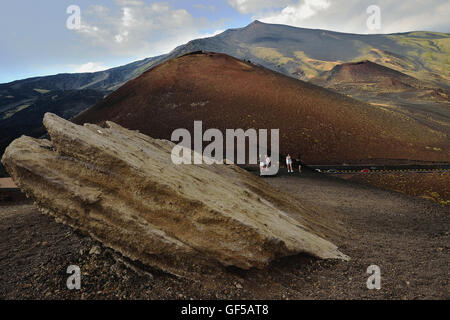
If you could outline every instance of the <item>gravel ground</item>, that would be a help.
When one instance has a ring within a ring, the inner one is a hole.
[[[0,205],[0,299],[7,299],[449,299],[449,219],[450,209],[425,200],[316,174],[285,174],[278,177],[266,179],[268,183],[315,207],[329,219],[335,219],[343,229],[331,235],[330,240],[337,244],[343,252],[351,257],[350,261],[324,261],[301,255],[285,258],[273,263],[266,269],[245,271],[234,268],[218,270],[216,275],[195,279],[182,279],[141,266],[129,261],[86,236],[80,234],[42,214],[30,203],[16,202]],[[68,290],[66,286],[67,275],[66,270],[69,265],[78,265],[82,271],[81,290]],[[381,268],[381,290],[370,290],[366,288],[367,267],[374,264]]]

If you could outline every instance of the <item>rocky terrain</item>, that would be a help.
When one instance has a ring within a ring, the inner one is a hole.
[[[26,194],[34,199],[37,206],[45,213],[68,225],[89,235],[131,259],[172,274],[185,276],[217,271],[221,267],[235,266],[244,269],[265,267],[274,259],[302,253],[325,259],[349,259],[336,246],[323,238],[334,224],[315,217],[315,211],[283,195],[237,166],[220,164],[210,165],[174,165],[171,160],[172,142],[153,139],[137,132],[130,131],[110,122],[103,128],[93,125],[78,126],[53,114],[45,114],[44,124],[52,140],[39,140],[24,136],[16,140],[6,149],[2,162],[17,184]]]
[[[430,200],[444,206],[450,206],[450,172],[421,173],[399,172],[393,172],[389,173],[354,174],[336,175],[336,177],[378,187],[403,193],[411,196],[418,197]]]
[[[0,209],[0,298],[5,299],[281,299],[449,299],[448,265],[449,261],[449,209],[429,201],[317,174],[305,173],[288,174],[283,170],[277,177],[263,179],[268,185],[299,201],[308,207],[315,207],[315,219],[322,219],[334,224],[334,229],[327,232],[329,239],[352,258],[348,261],[317,259],[301,254],[274,260],[267,268],[244,270],[235,268],[217,269],[215,274],[196,279],[179,278],[133,262],[101,244],[46,215],[40,213],[32,203],[14,202],[4,202]],[[82,274],[80,290],[68,290],[65,284],[69,275],[66,271],[69,265],[79,265]],[[373,263],[381,268],[381,290],[370,290],[365,286],[369,275],[366,271]]]

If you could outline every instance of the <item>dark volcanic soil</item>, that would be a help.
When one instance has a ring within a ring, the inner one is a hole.
[[[198,280],[178,279],[163,273],[149,270],[145,271],[87,237],[74,232],[69,228],[38,212],[32,204],[5,205],[0,207],[0,298],[5,299],[116,299],[354,299],[450,299],[448,277],[450,257],[449,252],[449,209],[428,201],[315,174],[285,174],[275,178],[267,178],[268,182],[276,188],[285,190],[301,200],[312,204],[333,219],[340,221],[346,230],[345,234],[335,234],[331,240],[352,258],[350,262],[338,261],[322,261],[301,255],[278,260],[267,269],[245,271],[232,269],[213,278]],[[82,288],[78,292],[66,289],[67,267],[73,264],[80,266],[82,273]],[[370,290],[366,288],[367,266],[377,264],[381,269],[381,290]],[[97,253],[90,249],[99,245]]]
[[[415,173],[408,172],[379,173],[373,172],[369,174],[344,174],[336,175],[336,177],[374,186],[385,189],[397,191],[405,194],[430,200],[446,206],[450,206],[450,172]]]

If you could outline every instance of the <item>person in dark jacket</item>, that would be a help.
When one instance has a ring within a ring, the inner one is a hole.
[[[302,171],[302,164],[301,155],[297,155],[299,156],[295,159],[295,162],[294,166],[298,166],[299,173],[303,172]]]

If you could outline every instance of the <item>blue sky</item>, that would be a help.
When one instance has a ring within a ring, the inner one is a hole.
[[[54,74],[64,72],[85,72],[96,71],[125,64],[140,59],[166,53],[179,45],[196,38],[210,36],[230,28],[242,27],[257,19],[265,22],[286,24],[300,27],[317,28],[356,33],[369,33],[366,24],[367,15],[366,10],[369,5],[376,4],[381,8],[381,26],[380,33],[389,33],[419,30],[450,32],[450,2],[446,0],[410,0],[406,1],[390,0],[228,0],[172,0],[160,1],[138,0],[33,0],[1,0],[0,5],[0,83],[35,76]],[[71,30],[66,27],[67,9],[70,5],[77,5],[81,10],[81,25],[79,30]]]

